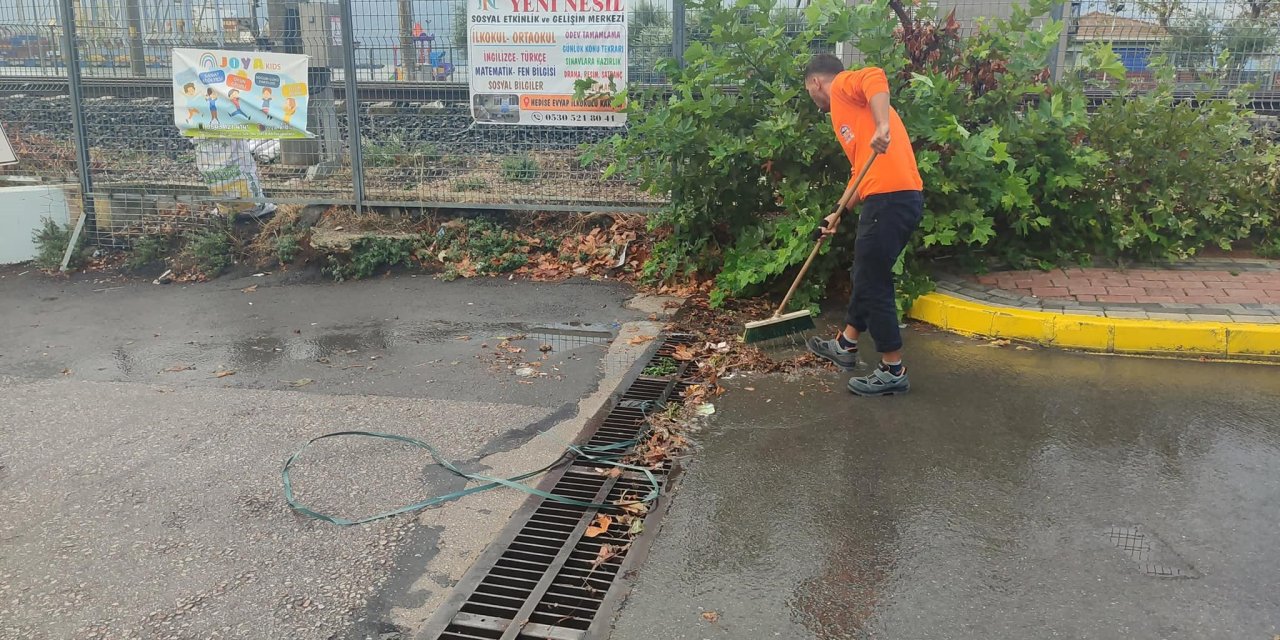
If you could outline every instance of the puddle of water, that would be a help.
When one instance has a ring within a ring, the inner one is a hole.
[[[538,343],[538,347],[549,345],[555,351],[567,351],[588,346],[607,346],[614,340],[615,333],[613,328],[603,325],[595,325],[587,323],[574,322],[563,324],[555,324],[529,328],[525,332],[528,341]]]

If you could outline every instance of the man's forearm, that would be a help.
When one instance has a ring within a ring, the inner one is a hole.
[[[889,109],[890,105],[889,92],[882,92],[870,97],[869,104],[877,130],[882,131],[888,130],[890,123]]]

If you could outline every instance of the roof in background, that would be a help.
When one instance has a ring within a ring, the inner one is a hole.
[[[1167,29],[1155,23],[1094,11],[1080,17],[1076,22],[1077,30],[1074,39],[1080,41],[1117,41],[1140,42],[1157,42],[1170,37]]]

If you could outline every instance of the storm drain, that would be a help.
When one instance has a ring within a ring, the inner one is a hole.
[[[1134,562],[1142,573],[1150,577],[1161,578],[1197,578],[1201,575],[1152,532],[1143,530],[1138,524],[1133,526],[1112,526],[1106,535],[1113,545]]]
[[[419,640],[584,640],[606,636],[612,615],[623,594],[621,579],[645,554],[666,504],[652,505],[643,522],[645,533],[632,537],[615,523],[608,531],[589,539],[583,535],[602,510],[568,505],[534,496],[515,514],[497,541],[482,554],[427,625]],[[638,437],[648,414],[680,398],[691,383],[685,379],[687,363],[681,363],[672,375],[647,377],[643,373],[670,364],[675,347],[693,341],[688,335],[665,336],[636,364],[608,405],[590,421],[586,431],[588,445],[612,445]],[[648,494],[651,486],[642,475],[629,472],[613,478],[595,471],[599,464],[580,458],[550,474],[539,487],[553,494],[595,503],[625,502]],[[658,502],[665,503],[669,467],[653,471],[664,491]]]

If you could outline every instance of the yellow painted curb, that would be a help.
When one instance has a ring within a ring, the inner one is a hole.
[[[1109,318],[989,305],[940,293],[930,293],[918,299],[909,312],[909,317],[957,333],[1032,342],[1048,346],[1111,353],[1157,354],[1164,355],[1174,354],[1241,359],[1280,359],[1280,325],[1201,321],[1179,321]]]

